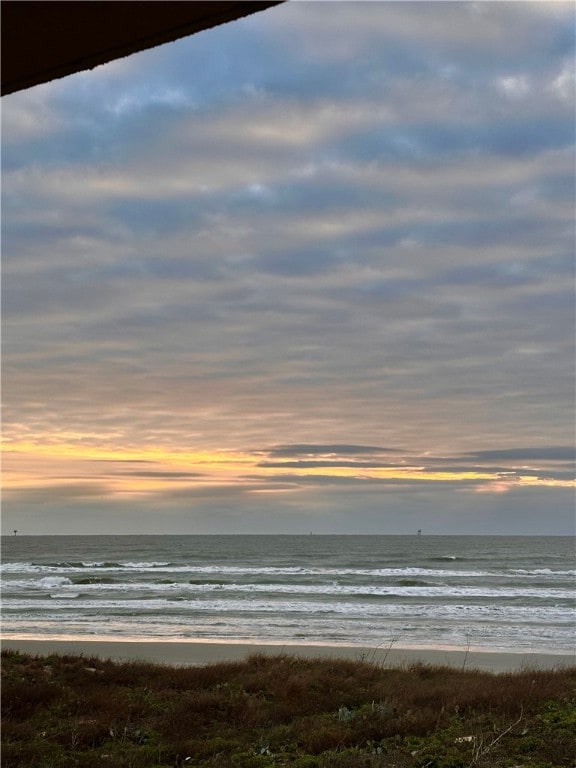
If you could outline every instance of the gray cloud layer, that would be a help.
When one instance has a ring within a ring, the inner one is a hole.
[[[138,445],[195,450],[253,451],[255,446],[274,446],[258,458],[265,467],[360,467],[362,458],[380,469],[404,452],[449,465],[511,462],[539,473],[539,463],[572,460],[574,375],[574,7],[564,3],[288,3],[239,22],[3,100],[4,435],[11,441],[65,442],[72,433],[83,445],[122,450]],[[159,466],[146,476],[176,479],[178,470]],[[554,464],[548,477],[566,470]]]

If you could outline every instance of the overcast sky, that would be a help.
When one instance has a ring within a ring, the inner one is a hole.
[[[4,532],[39,533],[415,533],[569,534],[574,532],[574,3],[291,2],[177,42],[3,98],[3,242]]]

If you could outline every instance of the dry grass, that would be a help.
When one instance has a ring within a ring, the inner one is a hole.
[[[526,670],[520,673],[497,675],[476,671],[419,665],[404,669],[384,669],[372,663],[254,655],[244,662],[180,668],[140,663],[115,663],[94,658],[58,656],[35,657],[5,651],[2,668],[3,745],[2,764],[6,768],[140,768],[187,766],[195,768],[394,768],[573,768],[576,751],[576,669],[545,671]]]

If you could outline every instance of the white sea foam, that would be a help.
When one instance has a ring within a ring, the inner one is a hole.
[[[103,633],[111,637],[130,636],[240,638],[281,641],[331,641],[375,644],[392,632],[427,642],[466,643],[466,637],[482,638],[488,646],[567,648],[573,640],[574,620],[573,544],[570,540],[416,537],[172,537],[10,537],[3,542],[3,632],[6,637],[17,631],[75,633],[86,636]]]
[[[182,599],[176,603],[166,598],[143,599],[136,603],[120,599],[104,599],[97,602],[81,598],[74,601],[72,610],[77,612],[90,609],[97,610],[98,616],[103,617],[107,611],[131,612],[134,616],[156,613],[164,620],[175,619],[180,621],[196,613],[235,614],[274,613],[280,615],[287,613],[300,613],[308,615],[333,613],[355,617],[378,616],[391,618],[398,616],[412,616],[416,618],[433,617],[437,618],[462,616],[503,617],[515,621],[531,621],[536,617],[545,615],[557,621],[574,621],[574,612],[570,606],[539,607],[535,605],[529,608],[504,605],[483,605],[462,603],[437,605],[427,603],[397,604],[360,603],[348,601],[329,601],[285,600],[273,603],[267,600],[210,599],[206,600]],[[40,609],[37,600],[13,600],[9,612],[16,614],[23,611]],[[55,595],[50,601],[50,609],[69,608],[66,600],[61,605],[56,601],[62,598]]]
[[[80,593],[74,592],[70,592],[66,593],[58,593],[50,594],[50,599],[75,599],[80,597]]]
[[[48,577],[41,578],[37,583],[37,587],[44,589],[49,589],[66,585],[71,585],[72,581],[68,577],[53,576]]]
[[[77,585],[67,577],[45,577],[34,581],[16,580],[9,583],[6,590],[10,593],[31,590],[49,590],[54,588],[67,586],[76,591],[80,588],[83,593],[97,594],[115,592],[121,594],[156,592],[160,594],[167,593],[211,593],[223,591],[227,593],[263,593],[269,595],[293,594],[327,596],[353,596],[370,598],[405,597],[424,597],[450,600],[457,597],[492,599],[497,600],[507,598],[529,598],[533,600],[575,600],[574,590],[557,588],[505,587],[433,586],[401,586],[390,584],[379,586],[373,585],[325,584],[261,583],[195,583],[181,582],[153,584],[149,582],[114,583],[89,583]]]
[[[546,576],[560,578],[576,575],[576,570],[553,570],[548,568],[530,569],[511,569],[495,568],[491,570],[462,570],[425,567],[392,567],[371,569],[353,568],[315,568],[293,567],[251,567],[216,565],[205,566],[181,565],[160,562],[124,563],[109,564],[95,562],[79,565],[43,565],[35,563],[5,563],[0,566],[0,573],[54,573],[83,574],[91,570],[109,573],[122,573],[126,568],[143,573],[157,573],[235,576],[276,576],[393,577],[410,577],[437,578],[441,577],[464,578],[487,578],[508,573],[518,576]]]
[[[511,569],[511,572],[516,574],[530,576],[540,576],[567,577],[571,576],[576,578],[576,569],[562,570],[553,570],[549,568],[539,568],[530,570],[524,569]]]

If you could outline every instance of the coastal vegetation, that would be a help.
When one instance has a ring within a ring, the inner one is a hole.
[[[2,765],[6,768],[386,768],[556,768],[573,766],[576,752],[576,669],[533,670],[502,674],[420,664],[403,668],[386,668],[366,659],[356,661],[253,655],[245,661],[194,667],[176,667],[137,662],[122,663],[82,656],[33,656],[5,650],[2,654]]]

